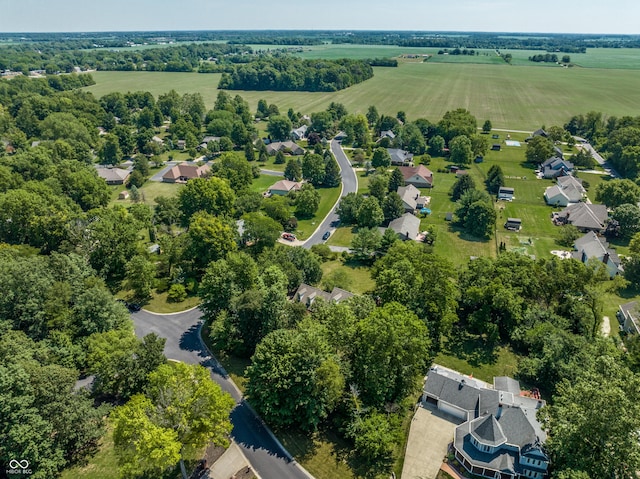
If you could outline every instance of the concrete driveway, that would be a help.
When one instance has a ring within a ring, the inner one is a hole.
[[[433,405],[421,406],[417,409],[412,421],[406,448],[404,462],[401,479],[435,479],[446,455],[448,446],[453,440],[455,427],[463,421],[437,410]]]

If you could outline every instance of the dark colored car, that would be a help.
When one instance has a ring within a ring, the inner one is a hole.
[[[139,304],[135,303],[129,303],[127,306],[128,310],[131,312],[137,312],[141,310],[141,306]]]
[[[330,231],[326,231],[322,237],[322,240],[326,240],[330,238],[331,233]]]

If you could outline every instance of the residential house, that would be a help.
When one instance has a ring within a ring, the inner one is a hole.
[[[640,334],[640,308],[637,301],[633,301],[619,306],[619,310],[617,313],[618,319],[624,331],[630,334]]]
[[[593,231],[600,233],[604,232],[608,218],[607,206],[603,205],[582,203],[569,204],[565,209],[558,213],[552,213],[553,220],[556,225],[569,224],[576,226],[579,230],[584,232]]]
[[[410,185],[398,188],[397,192],[401,199],[402,199],[405,210],[405,212],[410,213],[415,213],[416,210],[423,208],[429,203],[430,198],[426,196],[422,196],[419,190],[414,186],[410,184]]]
[[[391,164],[398,166],[412,166],[413,154],[407,151],[401,149],[391,148],[386,148],[391,158]]]
[[[406,185],[412,185],[418,188],[429,188],[433,187],[433,173],[423,165],[416,166],[418,167],[406,166],[402,166],[398,167],[403,176]]]
[[[577,203],[583,200],[584,196],[586,195],[586,191],[582,185],[582,181],[572,176],[561,176],[557,178],[557,185],[549,187],[545,190],[544,197],[547,204],[554,206],[567,206],[572,203]]]
[[[379,140],[386,138],[387,138],[391,140],[395,139],[396,136],[392,130],[384,130],[380,132]]]
[[[508,187],[499,187],[499,189],[497,197],[499,200],[509,201],[513,201],[514,197],[514,188]]]
[[[284,179],[278,181],[271,186],[267,191],[268,195],[274,195],[285,196],[292,191],[299,191],[303,183],[299,182],[295,182]]]
[[[418,237],[420,230],[420,219],[411,213],[406,213],[400,217],[395,219],[390,222],[388,228],[396,232],[401,240],[414,240]]]
[[[570,162],[559,157],[555,156],[548,159],[542,163],[541,168],[541,172],[544,178],[556,178],[560,176],[570,175],[574,168],[574,165]]]
[[[306,139],[308,127],[306,124],[304,124],[298,128],[292,130],[290,134],[291,137],[294,141]]]
[[[167,171],[162,177],[162,181],[168,183],[185,183],[189,180],[203,177],[210,171],[210,167],[206,165],[199,166],[195,164],[185,163],[176,165]]]
[[[592,258],[603,263],[611,279],[624,271],[620,259],[615,251],[609,247],[609,243],[603,238],[599,236],[595,232],[591,231],[575,241],[574,246],[575,250],[572,254],[573,258],[585,263]]]
[[[208,147],[209,143],[215,141],[215,142],[219,142],[221,138],[222,137],[216,136],[205,136],[202,141],[198,146],[197,148],[200,150],[206,149]]]
[[[520,231],[520,230],[522,226],[522,220],[519,218],[510,218],[512,217],[508,218],[504,226],[507,230],[514,231]]]
[[[266,147],[267,153],[271,156],[275,155],[278,151],[287,152],[291,152],[292,155],[303,155],[305,152],[304,148],[298,145],[293,141],[286,141],[282,142],[273,142],[269,143]]]
[[[97,168],[98,176],[104,179],[108,185],[121,185],[125,183],[131,173],[129,170],[118,168]]]
[[[354,294],[340,288],[334,287],[330,293],[306,284],[302,283],[293,295],[293,300],[304,304],[308,309],[317,298],[321,298],[325,301],[338,303],[349,298],[354,296]]]
[[[545,402],[537,397],[526,397],[521,390],[519,382],[509,377],[494,377],[493,385],[438,365],[434,365],[428,372],[423,391],[423,405],[430,404],[458,419],[461,423],[455,429],[453,451],[456,458],[468,472],[482,477],[504,479],[528,478],[543,479],[547,474],[549,459],[543,448],[546,435],[536,417],[537,410],[545,406]]]

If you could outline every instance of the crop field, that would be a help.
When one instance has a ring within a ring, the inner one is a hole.
[[[404,62],[397,68],[374,68],[374,78],[339,92],[302,92],[234,91],[248,101],[252,109],[256,108],[259,98],[278,105],[281,111],[291,108],[306,114],[325,109],[333,101],[343,103],[350,112],[365,113],[369,105],[376,105],[380,113],[393,114],[403,109],[410,118],[424,117],[434,122],[439,120],[446,111],[461,107],[469,109],[479,120],[490,119],[496,128],[533,130],[543,125],[561,125],[574,115],[592,110],[601,111],[609,115],[636,115],[640,108],[640,94],[637,71],[625,69],[570,68],[497,64],[438,63],[430,62]],[[209,109],[214,105],[220,74],[144,72],[93,72],[97,84],[86,89],[99,97],[111,91],[126,91],[147,90],[156,96],[173,88],[180,93],[201,92]]]

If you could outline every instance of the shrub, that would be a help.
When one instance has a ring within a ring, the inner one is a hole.
[[[187,292],[183,284],[173,284],[169,289],[167,299],[170,302],[181,302],[185,300],[187,296]]]

